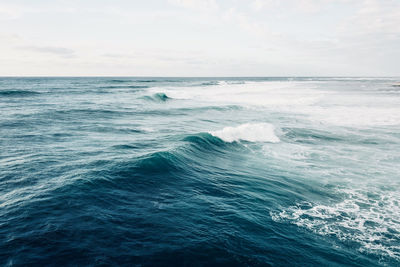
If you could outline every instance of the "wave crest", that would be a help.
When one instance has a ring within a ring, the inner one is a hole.
[[[156,93],[151,96],[145,96],[143,97],[144,99],[156,102],[165,102],[171,99],[172,98],[168,97],[165,93]]]
[[[275,135],[275,128],[272,124],[266,123],[247,123],[234,127],[226,127],[221,130],[209,132],[210,134],[219,138],[227,142],[241,141],[260,142],[267,142],[276,143],[281,140]]]

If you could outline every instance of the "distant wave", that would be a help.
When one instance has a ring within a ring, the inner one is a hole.
[[[116,79],[108,80],[105,82],[118,83],[134,82],[141,83],[148,83],[165,82],[182,82],[182,80],[176,79],[162,79],[158,78],[156,79]]]
[[[226,81],[220,80],[222,81],[209,81],[203,82],[199,84],[195,84],[192,86],[209,86],[226,85],[232,85],[241,84],[245,84],[245,81]]]
[[[55,110],[47,112],[40,113],[33,116],[39,116],[43,119],[60,120],[70,120],[68,119],[78,120],[76,119],[90,121],[96,119],[113,118],[116,116],[120,116],[130,114],[128,111],[121,111],[108,109],[104,109],[98,108],[99,109],[91,108],[86,109],[75,109],[59,110]],[[31,115],[27,116],[30,117]]]
[[[209,82],[205,82],[198,84],[194,85],[196,86],[210,86],[217,85],[220,83],[217,81],[207,81]]]
[[[157,102],[165,102],[171,99],[172,98],[168,97],[165,93],[156,93],[151,96],[144,96],[143,99],[144,99]]]
[[[40,92],[25,90],[1,90],[0,92],[0,96],[11,97],[20,97],[36,95],[42,94]]]
[[[209,132],[214,136],[218,137],[227,142],[231,142],[243,140],[243,141],[258,142],[267,142],[276,143],[281,140],[276,136],[274,132],[275,128],[272,124],[266,123],[258,123],[250,124],[252,123],[247,123],[236,127],[226,127],[221,130]]]
[[[158,80],[156,80],[152,79],[154,80],[150,79],[148,80],[135,80],[135,82],[143,83],[147,83],[158,82]]]
[[[105,89],[142,89],[149,88],[149,86],[137,85],[123,85],[119,86],[102,86],[98,88]]]
[[[239,84],[244,84],[247,82],[243,81],[227,81],[221,80],[223,81],[218,81],[217,84],[220,85],[224,85]]]
[[[231,110],[240,110],[244,108],[238,105],[226,105],[216,106],[210,105],[208,106],[193,107],[187,108],[187,107],[175,109],[177,110],[184,111],[188,111],[188,112],[192,111],[196,111],[200,112],[210,110],[222,111]]]
[[[121,83],[132,82],[132,80],[128,80],[118,79],[113,79],[106,82],[117,83]]]

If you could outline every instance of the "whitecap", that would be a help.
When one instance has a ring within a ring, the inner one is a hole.
[[[279,212],[271,212],[272,219],[277,222],[287,221],[300,227],[305,228],[317,234],[325,236],[334,236],[344,242],[353,242],[358,243],[358,251],[366,253],[370,253],[389,257],[400,261],[400,196],[398,192],[377,192],[371,193],[366,190],[357,189],[341,189],[338,193],[347,195],[343,201],[334,204],[302,203],[286,208]]]
[[[221,130],[215,131],[211,131],[210,134],[219,138],[227,142],[231,142],[243,140],[243,141],[258,142],[267,142],[276,143],[281,140],[275,135],[275,128],[272,124],[266,123],[247,123],[234,127],[226,127]]]

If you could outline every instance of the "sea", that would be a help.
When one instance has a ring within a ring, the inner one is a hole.
[[[225,78],[131,77],[4,77],[0,79],[0,266],[400,266],[400,78],[288,77]]]

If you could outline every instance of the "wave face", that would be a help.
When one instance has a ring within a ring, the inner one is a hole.
[[[400,95],[396,89],[399,79],[389,78],[205,78],[105,77],[101,78],[0,78],[0,266],[105,265],[178,266],[182,265],[227,266],[400,266]]]

